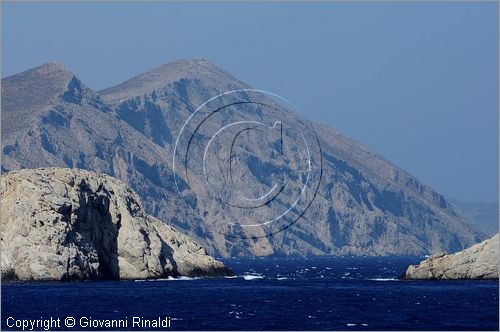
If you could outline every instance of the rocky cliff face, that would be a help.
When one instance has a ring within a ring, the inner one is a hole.
[[[2,278],[12,278],[22,280],[120,279],[141,279],[171,276],[223,276],[231,273],[224,265],[206,254],[204,248],[176,230],[144,212],[140,199],[130,188],[112,177],[78,169],[48,168],[10,172],[1,176],[1,225],[2,229],[1,248],[1,262]]]
[[[135,77],[115,87],[99,92],[93,92],[61,65],[48,64],[2,80],[2,101],[2,127],[3,171],[48,166],[78,167],[112,175],[130,185],[142,198],[147,212],[187,233],[205,246],[210,252],[225,256],[310,254],[321,255],[391,255],[426,254],[442,250],[457,251],[480,241],[484,236],[465,223],[445,198],[364,146],[323,125],[314,125],[322,150],[322,180],[315,200],[299,222],[271,237],[256,238],[263,232],[240,230],[246,240],[222,235],[211,221],[225,218],[224,205],[211,203],[208,195],[189,193],[184,174],[174,173],[172,165],[173,146],[183,124],[200,104],[223,92],[249,87],[204,59],[176,61]],[[293,173],[291,167],[269,159],[263,152],[256,149],[262,142],[260,135],[248,134],[240,148],[245,154],[241,161],[241,180],[248,174],[258,186],[267,187],[269,182],[268,174],[282,173],[291,181]],[[213,129],[231,121],[259,121],[264,111],[264,107],[257,107],[244,114],[235,112],[226,117],[211,117]],[[302,116],[278,105],[273,99],[263,97],[257,101],[277,107],[270,113],[272,120],[279,121],[283,119],[303,123]],[[300,145],[300,137],[287,137],[288,147]],[[204,184],[202,177],[192,177],[190,185],[195,187]],[[179,198],[174,181],[177,174],[184,199]],[[243,192],[248,189],[244,181],[235,185],[235,190]],[[286,208],[286,203],[277,201],[278,208]]]
[[[419,265],[411,265],[402,277],[404,279],[498,279],[499,267],[499,235],[497,234],[492,238],[484,241],[469,248],[454,254],[447,255],[443,253],[438,253],[421,262]]]

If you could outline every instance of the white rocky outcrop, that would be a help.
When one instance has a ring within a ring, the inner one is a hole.
[[[141,279],[171,276],[218,276],[232,274],[222,263],[207,255],[205,249],[183,234],[157,219],[146,214],[137,194],[120,181],[109,176],[77,169],[55,168],[27,169],[1,175],[1,262],[2,278],[25,280],[119,279]]]
[[[405,273],[402,277],[404,279],[498,279],[499,259],[499,235],[497,234],[491,238],[464,250],[453,254],[438,253],[421,262],[419,265],[410,265]]]

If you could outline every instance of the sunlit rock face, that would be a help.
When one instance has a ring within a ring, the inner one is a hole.
[[[450,279],[454,280],[459,279],[498,279],[499,267],[499,236],[498,234],[493,237],[480,243],[456,253],[452,254],[439,253],[435,254],[423,261],[418,265],[411,265],[407,270],[402,277],[403,279],[416,280],[421,279],[425,280],[442,279]]]
[[[1,241],[2,257],[1,264],[2,278],[22,280],[124,279],[143,279],[182,276],[222,276],[232,274],[224,265],[206,254],[204,248],[180,232],[144,212],[140,199],[128,186],[109,176],[78,169],[60,168],[44,168],[10,172],[1,176],[1,217],[2,237]]]

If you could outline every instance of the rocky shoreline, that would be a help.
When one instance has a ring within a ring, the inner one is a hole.
[[[138,195],[120,181],[109,176],[78,169],[56,168],[29,169],[1,174],[1,224],[2,228],[1,249],[1,262],[2,280],[48,280],[145,279],[184,276],[226,276],[234,274],[220,262],[207,254],[204,248],[185,235],[157,219],[145,213]]]
[[[453,254],[437,253],[422,262],[418,265],[410,265],[400,278],[407,280],[478,280],[487,279],[498,280],[499,264],[499,236],[497,233],[495,236],[471,247]]]

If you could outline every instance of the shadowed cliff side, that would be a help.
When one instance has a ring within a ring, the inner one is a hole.
[[[2,251],[1,262],[2,278],[22,280],[122,279],[143,279],[173,276],[217,276],[232,275],[231,271],[207,254],[205,249],[185,235],[144,212],[139,197],[128,187],[112,177],[76,169],[48,168],[11,172],[1,176],[1,192],[2,208],[1,212],[2,232],[1,247]]]

